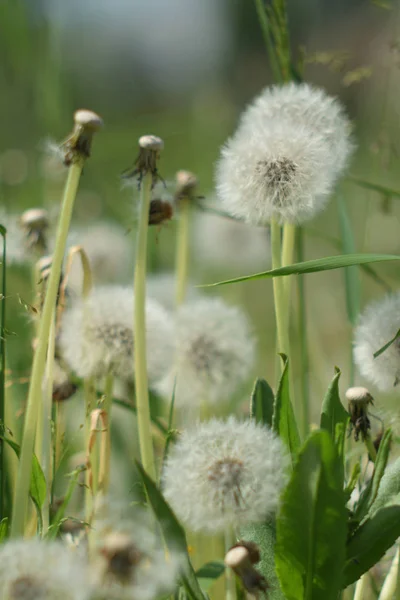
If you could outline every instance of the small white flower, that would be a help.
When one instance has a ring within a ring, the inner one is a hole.
[[[230,417],[226,422],[216,419],[210,420],[184,432],[169,453],[163,476],[163,488],[165,497],[184,524],[194,531],[206,531],[215,533],[229,527],[235,527],[246,523],[262,521],[277,510],[280,494],[286,479],[287,458],[281,441],[271,430],[251,421],[240,422],[234,417]]]
[[[400,327],[400,292],[386,296],[383,300],[372,302],[366,309],[361,316],[354,335],[354,360],[360,372],[367,380],[375,385],[379,390],[390,391],[400,380],[400,340],[398,339],[378,357],[374,358],[373,354],[382,347],[395,336]]]
[[[264,227],[252,227],[245,223],[204,212],[198,212],[194,222],[192,242],[193,242],[193,256],[198,264],[205,264],[209,268],[218,268],[231,272],[243,272],[251,268],[254,272],[258,270],[267,270],[270,266],[271,259],[270,252],[269,231]]]
[[[313,217],[325,207],[334,184],[345,165],[351,149],[348,122],[339,104],[321,92],[308,86],[292,85],[266,90],[246,109],[236,132],[223,148],[216,175],[218,193],[225,209],[233,215],[255,224],[262,224],[274,219],[280,222],[303,222]],[[314,120],[310,107],[314,110]]]
[[[0,546],[0,600],[88,600],[91,596],[92,588],[89,582],[89,576],[85,559],[81,553],[71,551],[60,542],[46,542],[35,539],[26,540],[8,541]]]
[[[71,369],[80,377],[100,377],[110,372],[124,379],[133,379],[133,360],[134,346],[133,323],[133,294],[130,288],[119,286],[104,286],[93,290],[87,300],[80,299],[75,301],[70,309],[63,314],[59,344],[62,356]],[[170,366],[174,351],[174,330],[171,318],[165,309],[154,300],[148,299],[146,305],[147,366],[150,381],[161,378]]]
[[[160,543],[160,539],[155,535],[156,525],[147,512],[137,507],[133,510],[128,511],[127,507],[106,502],[101,506],[93,521],[93,531],[95,542],[93,572],[94,580],[98,593],[97,597],[107,600],[154,600],[173,591],[182,565],[182,559],[179,554],[171,553],[165,556],[165,549]]]
[[[176,317],[176,353],[174,365],[165,378],[159,382],[156,389],[169,400],[175,387],[175,401],[177,406],[185,406],[195,409],[206,403],[214,404],[229,400],[239,387],[249,376],[254,361],[255,345],[246,316],[239,308],[228,305],[219,298],[200,298],[179,308]]]
[[[162,306],[168,310],[173,311],[175,310],[177,305],[176,296],[176,280],[175,273],[164,273],[150,274],[147,278],[146,283],[147,297],[156,299]],[[187,301],[194,301],[199,295],[195,288],[189,285],[186,295]]]

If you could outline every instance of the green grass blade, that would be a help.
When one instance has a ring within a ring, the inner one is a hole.
[[[342,255],[326,257],[307,261],[263,272],[205,285],[198,287],[213,287],[235,283],[275,277],[280,277],[298,274],[303,274],[314,273],[346,267],[371,263],[400,260],[400,256],[383,254],[352,254],[350,255]]]
[[[250,401],[250,418],[254,419],[258,423],[271,427],[273,418],[274,406],[274,395],[273,391],[265,379],[259,378],[255,382]]]
[[[284,365],[282,374],[275,397],[274,410],[272,425],[273,430],[278,434],[289,450],[291,457],[293,467],[295,462],[298,451],[300,447],[300,438],[294,413],[290,397],[289,372],[289,366],[287,356],[281,355]]]
[[[393,338],[390,340],[385,344],[378,350],[373,354],[373,357],[376,358],[378,357],[388,349],[400,336],[400,329],[399,329]]]
[[[386,196],[388,196],[400,198],[400,191],[383,185],[367,181],[362,178],[355,176],[351,175],[347,177],[347,181],[354,183],[364,188],[384,194]]]
[[[350,323],[354,326],[357,320],[360,308],[360,281],[358,268],[355,265],[344,269],[347,315]],[[337,199],[341,239],[342,252],[345,254],[355,254],[355,244],[349,216],[347,210],[346,202],[340,194]]]
[[[3,436],[5,432],[4,425],[5,427],[5,330],[6,286],[6,229],[0,224],[0,233],[3,239],[3,246],[1,266],[2,273],[1,277],[0,300],[1,304],[0,311],[0,432]],[[4,444],[0,440],[0,521],[5,515],[5,504],[6,492],[5,485],[6,481],[5,472],[5,459]]]

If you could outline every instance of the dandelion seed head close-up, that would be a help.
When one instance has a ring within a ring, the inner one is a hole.
[[[177,406],[195,410],[202,405],[223,403],[230,399],[251,374],[255,356],[255,341],[247,317],[241,309],[227,304],[219,298],[200,298],[181,306],[176,315],[176,353],[173,365],[168,374],[159,383],[157,388],[163,396],[170,400],[175,389],[175,401]]]
[[[269,429],[250,421],[241,422],[231,415],[226,421],[215,419],[197,425],[183,432],[178,441],[169,454],[163,476],[163,488],[165,496],[180,519],[193,531],[215,532],[253,522],[263,521],[277,510],[281,491],[286,480],[287,459],[281,440]]]
[[[132,332],[133,297],[132,290],[123,286],[103,286],[93,290],[87,300],[81,299],[75,300],[70,308],[63,315],[59,344],[62,357],[73,371],[80,377],[103,376],[110,372],[124,379],[133,379],[134,336]],[[146,307],[146,325],[148,372],[150,381],[155,381],[162,377],[170,365],[174,351],[174,328],[172,318],[164,308],[154,300],[148,299]]]
[[[398,338],[381,354],[374,359],[374,354],[379,350],[395,336],[400,328],[400,293],[393,293],[368,305],[361,315],[354,333],[354,359],[361,375],[369,382],[373,384],[381,391],[394,391],[400,379],[400,346]]]

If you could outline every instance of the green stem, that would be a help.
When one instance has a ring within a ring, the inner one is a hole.
[[[236,585],[235,574],[231,568],[226,568],[225,572],[226,586],[226,600],[236,600],[237,596],[236,591]],[[228,527],[225,531],[225,556],[230,549],[235,543],[235,536],[231,528]]]
[[[137,415],[140,451],[143,468],[153,480],[156,480],[156,472],[151,430],[146,357],[146,324],[145,317],[146,283],[147,241],[149,210],[151,195],[152,175],[149,171],[142,180],[139,226],[137,236],[137,246],[134,282],[134,336],[135,340],[134,363]]]
[[[96,400],[95,382],[93,378],[86,378],[84,382],[85,414],[85,449],[88,453],[90,434],[90,425],[91,427],[90,419],[92,410],[95,408]],[[89,470],[86,470],[85,475],[85,518],[86,522],[90,522],[93,512],[93,499],[94,495],[90,486],[90,475]],[[97,487],[97,461],[96,448],[94,448],[92,455],[89,459],[91,459],[91,463],[92,479],[95,491]]]
[[[377,454],[371,437],[369,434],[367,434],[364,441],[371,460],[371,461],[375,463]]]
[[[397,600],[400,598],[399,581],[399,547],[397,547],[396,553],[394,557],[388,573],[383,584],[379,597],[379,600],[393,600],[394,595],[396,594],[395,598]]]
[[[288,353],[287,341],[287,336],[285,320],[285,305],[283,285],[282,279],[278,277],[273,277],[273,286],[275,313],[277,332],[277,344],[279,353]],[[276,221],[271,221],[271,242],[272,268],[277,270],[281,265],[281,229],[279,225]]]
[[[299,315],[298,320],[298,332],[300,344],[301,390],[302,422],[302,426],[303,440],[307,437],[309,430],[309,395],[310,391],[309,384],[309,355],[308,348],[307,323],[304,276],[297,276],[298,292],[298,311]],[[297,258],[298,262],[304,261],[304,249],[303,230],[299,226],[297,234]]]
[[[84,162],[79,162],[72,165],[69,169],[58,227],[51,271],[46,291],[45,299],[39,327],[38,344],[34,356],[26,409],[19,467],[17,478],[14,505],[14,511],[11,529],[11,537],[23,536],[32,466],[32,461],[38,409],[42,392],[42,384],[45,367],[47,348],[53,311],[56,305],[57,295],[66,242],[72,214],[73,207]]]
[[[0,433],[4,432],[5,416],[5,353],[6,349],[5,344],[5,317],[6,295],[6,230],[2,227],[0,231],[3,239],[2,262],[2,271],[1,294],[0,303],[1,301],[0,316]],[[6,482],[5,471],[6,467],[4,443],[0,443],[0,520],[5,516],[6,492]]]
[[[279,66],[271,36],[270,28],[268,18],[263,0],[255,0],[255,5],[260,25],[264,39],[267,51],[269,58],[270,64],[273,74],[273,79],[278,82],[282,82],[282,78]]]
[[[52,453],[51,440],[52,434],[51,427],[54,367],[55,343],[55,312],[53,309],[53,314],[50,331],[47,357],[46,378],[46,383],[45,392],[43,395],[42,418],[42,425],[41,429],[42,437],[42,443],[40,455],[41,464],[45,477],[47,485],[46,495],[42,511],[43,519],[43,530],[46,535],[50,522],[50,507],[52,483]]]
[[[107,427],[106,450],[106,459],[105,472],[104,483],[102,492],[106,494],[108,492],[110,480],[110,473],[111,451],[111,412],[113,397],[113,393],[114,377],[112,373],[109,373],[106,377],[104,391],[104,397],[103,408],[107,415]]]
[[[282,255],[282,267],[293,265],[293,259],[295,246],[296,234],[296,226],[290,223],[285,223],[283,230]],[[286,312],[289,313],[290,309],[290,301],[292,285],[293,276],[290,276],[283,278],[283,284],[286,306]]]
[[[176,260],[176,279],[177,283],[176,296],[177,306],[183,303],[185,299],[187,287],[189,266],[189,242],[190,208],[190,199],[184,196],[180,201],[180,211],[178,225]]]

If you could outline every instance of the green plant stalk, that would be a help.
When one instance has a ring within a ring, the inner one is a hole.
[[[85,450],[89,448],[90,428],[90,419],[91,411],[95,408],[96,400],[95,383],[94,378],[86,378],[83,383],[85,403],[85,445],[84,443]],[[85,518],[86,522],[90,521],[93,510],[93,497],[89,479],[89,470],[87,469],[85,473]],[[92,457],[91,458],[91,463],[93,482],[97,483],[97,463],[96,448],[94,448]]]
[[[231,568],[226,568],[225,572],[226,590],[226,600],[237,600],[235,574]],[[225,531],[225,556],[230,549],[235,543],[236,539],[233,531],[229,526]]]
[[[1,294],[0,303],[1,301],[0,316],[0,432],[3,432],[5,421],[5,367],[6,363],[5,358],[5,353],[6,349],[5,344],[5,327],[6,281],[6,232],[5,228],[1,227],[0,232],[3,239],[2,262],[2,271]],[[0,443],[0,520],[5,516],[6,490],[6,482],[5,471],[6,467],[4,442]]]
[[[190,199],[187,196],[180,199],[180,212],[178,224],[176,258],[176,282],[177,286],[176,291],[176,301],[178,306],[184,302],[187,289],[189,266],[189,234],[191,207]]]
[[[293,264],[296,236],[296,226],[290,223],[286,223],[283,227],[282,252],[282,260],[281,267],[289,266]],[[284,292],[287,314],[289,314],[290,308],[290,302],[293,276],[289,276],[283,279]]]
[[[285,318],[285,302],[284,297],[283,282],[281,278],[273,278],[273,288],[275,312],[277,332],[277,344],[279,353],[288,353],[287,338],[287,332]],[[281,267],[281,230],[280,226],[276,221],[272,220],[270,225],[271,227],[271,242],[272,268],[275,269]]]
[[[52,266],[46,291],[45,299],[39,327],[37,348],[34,355],[28,396],[25,417],[19,467],[17,477],[15,496],[13,505],[14,511],[11,528],[11,537],[18,537],[23,535],[32,465],[32,460],[37,418],[42,391],[42,384],[45,367],[48,341],[53,311],[56,305],[57,295],[66,242],[74,203],[83,166],[83,160],[71,165],[68,174],[57,232]]]
[[[134,366],[136,393],[136,400],[139,442],[142,465],[147,474],[156,482],[156,473],[153,444],[152,440],[148,385],[146,357],[146,326],[145,315],[146,281],[147,245],[148,224],[152,182],[152,172],[147,172],[143,179],[141,191],[140,216],[137,237],[137,245],[134,284],[134,333],[135,339]]]
[[[297,278],[298,292],[298,332],[300,343],[300,360],[301,396],[302,418],[302,435],[304,440],[309,432],[309,421],[310,417],[309,410],[309,395],[310,391],[309,382],[309,356],[307,330],[307,324],[304,277],[300,276]],[[297,259],[300,263],[304,260],[303,229],[299,227],[297,233]]]
[[[260,25],[264,39],[273,75],[274,80],[278,82],[282,82],[283,80],[281,75],[279,66],[276,54],[272,40],[271,35],[268,17],[266,12],[265,7],[263,0],[255,0],[255,5]]]
[[[43,531],[46,533],[50,524],[50,509],[52,482],[52,449],[51,445],[52,435],[52,426],[51,422],[52,416],[52,406],[53,390],[54,368],[55,342],[55,312],[53,309],[53,314],[50,331],[47,357],[45,393],[43,395],[42,418],[42,444],[41,453],[37,456],[41,456],[41,464],[45,477],[47,485],[46,496],[42,510],[43,524]]]
[[[103,408],[107,415],[107,433],[106,437],[105,460],[105,469],[102,493],[107,494],[109,488],[110,478],[111,449],[111,414],[113,394],[114,377],[112,373],[109,373],[106,377],[104,391],[104,397]]]
[[[376,461],[377,453],[372,440],[371,436],[368,434],[366,434],[364,442],[370,457],[371,461],[374,462]]]

